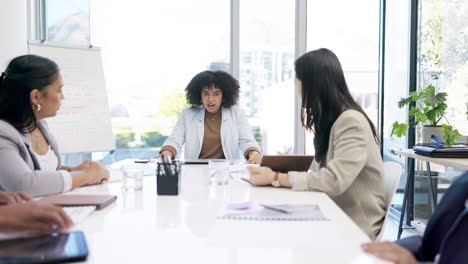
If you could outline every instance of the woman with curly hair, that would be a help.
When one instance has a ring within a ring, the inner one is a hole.
[[[250,163],[260,163],[261,157],[258,144],[253,137],[250,126],[244,112],[236,105],[239,98],[239,85],[237,80],[227,73],[222,71],[205,71],[195,75],[186,88],[186,99],[191,106],[183,110],[172,133],[165,142],[160,154],[167,157],[174,158],[181,150],[185,143],[185,150],[184,155],[185,159],[240,159],[240,151]]]

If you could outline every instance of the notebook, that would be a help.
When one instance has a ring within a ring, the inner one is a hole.
[[[73,222],[75,224],[79,224],[83,222],[88,216],[96,210],[96,206],[64,206],[63,209]]]
[[[436,158],[468,158],[468,146],[463,144],[456,144],[458,145],[453,145],[450,147],[437,147],[433,145],[426,145],[428,146],[421,145],[417,145],[412,148],[416,152],[414,153],[421,155]]]
[[[254,206],[249,210],[245,211],[237,211],[231,210],[225,213],[218,218],[222,219],[231,220],[252,220],[275,221],[328,221],[329,219],[325,217],[317,204],[280,204],[272,206],[288,211],[290,213],[284,213],[272,210],[262,207],[258,205]]]
[[[96,209],[101,209],[105,207],[113,202],[118,198],[114,195],[85,195],[73,194],[69,195],[59,194],[57,195],[53,195],[47,196],[39,200],[40,204],[41,203],[51,204],[59,206],[96,206]]]
[[[275,171],[286,173],[290,171],[308,171],[313,161],[314,156],[308,155],[264,155],[261,162],[260,166],[265,166],[270,168]]]

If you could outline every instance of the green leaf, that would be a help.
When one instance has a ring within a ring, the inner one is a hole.
[[[405,136],[408,130],[409,126],[408,124],[401,124],[396,121],[395,121],[392,126],[391,136],[395,135],[398,137],[400,137]]]
[[[417,112],[416,116],[415,116],[417,123],[415,124],[424,123],[422,124],[426,123],[427,119],[428,120],[427,116],[423,113],[421,112]]]
[[[409,111],[408,114],[411,116],[415,116],[419,111],[420,113],[420,110],[413,106],[412,106]]]
[[[413,106],[412,106],[408,114],[410,115],[408,116],[414,116],[415,118],[415,122],[414,124],[416,125],[420,123],[424,123],[428,120],[427,119],[425,112],[426,111],[424,108],[422,112],[420,109],[419,109]]]
[[[436,89],[434,85],[430,84],[427,87],[420,92],[420,97],[425,105],[430,107],[434,106],[439,103],[445,103],[447,95],[447,93],[445,92],[436,93]]]
[[[461,135],[458,130],[449,125],[444,124],[442,125],[444,132],[444,137],[445,145],[450,146],[452,145],[459,140]]]
[[[447,105],[444,103],[439,103],[432,109],[427,112],[426,115],[429,121],[431,121],[432,125],[437,125],[439,119],[444,116]]]
[[[398,103],[399,108],[401,108],[408,104],[410,104],[413,100],[413,96],[409,96],[411,97],[401,99]]]

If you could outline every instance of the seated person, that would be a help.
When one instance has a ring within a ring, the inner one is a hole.
[[[72,222],[62,208],[49,205],[43,205],[32,202],[32,199],[23,193],[18,193],[0,192],[0,220],[0,233],[28,233],[37,232],[46,233],[63,232],[73,225]]]
[[[109,173],[101,164],[91,161],[86,161],[78,167],[60,167],[61,159],[57,144],[43,119],[55,116],[64,97],[62,90],[63,83],[57,64],[46,58],[33,55],[25,55],[13,59],[0,77],[0,191],[21,191],[32,196],[39,196],[65,192],[80,186],[102,182],[109,178]]]
[[[468,263],[468,253],[467,249],[468,241],[468,171],[454,181],[446,192],[434,212],[428,223],[423,236],[415,236],[409,237],[399,240],[394,243],[390,242],[376,242],[365,244],[362,246],[365,251],[383,259],[395,262],[401,264],[411,264],[421,262],[435,262],[440,264],[453,263]]]
[[[186,88],[186,97],[191,107],[184,108],[172,133],[165,142],[160,152],[161,155],[172,158],[180,152],[185,143],[185,159],[239,159],[239,151],[243,152],[246,159],[251,163],[260,163],[261,157],[258,144],[252,135],[252,131],[244,112],[236,105],[239,97],[239,85],[237,80],[227,73],[222,71],[205,71],[196,75],[190,82]]]
[[[320,164],[318,169],[308,172],[299,172],[291,171],[287,173],[275,172],[267,167],[249,167],[250,181],[256,185],[268,185],[288,187],[296,191],[318,191],[326,193],[361,229],[373,239],[380,233],[386,215],[386,205],[384,195],[383,164],[378,143],[379,142],[374,125],[364,111],[356,102],[349,92],[341,65],[335,54],[327,49],[319,49],[304,54],[295,61],[296,84],[297,94],[301,97],[302,107],[300,112],[304,127],[308,130],[314,132],[315,164]]]

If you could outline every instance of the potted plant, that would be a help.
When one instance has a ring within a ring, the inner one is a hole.
[[[449,124],[440,124],[443,118],[447,121],[445,114],[447,107],[446,101],[447,93],[443,92],[436,92],[436,88],[430,83],[426,88],[420,91],[411,92],[409,97],[405,98],[398,102],[398,106],[401,108],[414,102],[415,106],[411,106],[408,115],[414,117],[414,123],[410,123],[413,125],[422,125],[422,138],[421,143],[426,144],[432,143],[431,139],[431,135],[434,135],[444,140],[446,146],[450,146],[460,139],[461,134]],[[396,122],[393,123],[391,135],[395,135],[398,137],[405,136],[408,130],[410,124]]]

